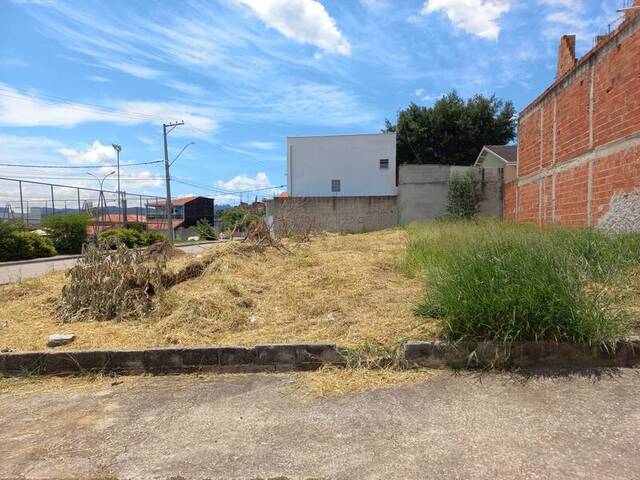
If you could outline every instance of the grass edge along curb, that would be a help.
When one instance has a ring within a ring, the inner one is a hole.
[[[523,341],[510,344],[485,341],[463,341],[456,343],[441,341],[407,341],[403,347],[403,357],[408,367],[449,368],[521,367],[526,368],[593,368],[632,367],[640,364],[640,337],[630,337],[616,342],[610,345],[589,345],[573,343],[544,341],[536,342]]]

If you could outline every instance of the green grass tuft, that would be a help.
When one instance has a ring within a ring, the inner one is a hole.
[[[414,275],[422,273],[426,276],[427,294],[415,311],[420,315],[442,319],[445,326],[445,336],[454,341],[466,338],[488,339],[498,341],[541,340],[566,341],[592,344],[612,342],[626,333],[630,317],[608,293],[607,287],[632,267],[640,263],[640,235],[611,235],[590,229],[569,230],[508,224],[495,221],[472,221],[463,222],[438,222],[409,226],[410,238],[404,262],[405,271]]]

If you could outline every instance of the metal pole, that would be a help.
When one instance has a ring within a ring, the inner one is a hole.
[[[167,130],[167,125],[163,123],[164,151],[165,177],[166,185],[166,197],[165,204],[167,223],[167,232],[169,241],[172,245],[174,242],[173,236],[172,219],[172,205],[171,201],[170,180],[168,153]]]
[[[19,181],[19,188],[20,202],[21,216],[21,220],[24,220],[24,211],[23,198],[22,183],[23,182]]]
[[[124,223],[124,215],[122,211],[121,200],[120,172],[120,156],[121,146],[116,144],[112,144],[112,146],[116,152],[117,160],[117,202],[118,210],[121,222]]]
[[[174,233],[172,223],[172,205],[171,198],[169,161],[168,154],[168,143],[167,136],[170,131],[177,126],[185,124],[181,121],[168,124],[163,124],[164,150],[165,177],[166,185],[166,200],[165,205],[166,209],[167,229],[169,243],[174,244]],[[167,127],[172,127],[169,131],[167,131]]]
[[[52,184],[51,187],[51,191],[52,209],[53,215],[55,215],[55,207],[54,192],[54,188]]]
[[[80,190],[81,189],[77,188],[77,196],[78,214],[82,213],[81,212],[81,205],[80,194]]]

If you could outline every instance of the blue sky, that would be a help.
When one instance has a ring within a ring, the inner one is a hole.
[[[121,162],[153,161],[162,158],[161,123],[183,119],[186,125],[175,129],[169,137],[172,157],[186,144],[194,141],[172,168],[174,194],[217,194],[219,201],[238,201],[234,192],[286,184],[285,145],[287,135],[376,132],[410,102],[429,105],[438,97],[454,88],[465,97],[478,92],[512,100],[520,111],[554,79],[558,40],[562,33],[577,33],[579,54],[591,48],[595,34],[607,32],[608,24],[617,19],[622,0],[294,0],[124,1],[0,0],[0,163],[95,165],[114,163],[113,142],[123,146]],[[123,189],[131,192],[162,194],[161,164],[123,168]],[[83,170],[47,170],[0,167],[0,176],[48,177],[57,184],[94,185]]]

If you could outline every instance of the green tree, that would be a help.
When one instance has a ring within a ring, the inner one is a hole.
[[[512,102],[500,100],[493,96],[476,95],[466,101],[454,91],[435,101],[433,107],[425,107],[412,103],[405,109],[399,112],[396,124],[392,124],[389,120],[385,121],[385,131],[397,133],[397,163],[425,164],[472,165],[483,145],[506,144],[515,138],[516,130],[516,112]]]
[[[263,212],[252,212],[238,206],[239,207],[231,207],[224,210],[221,214],[221,226],[223,231],[227,231],[232,230],[236,227],[241,228],[245,228],[253,221],[260,221],[263,216]]]

